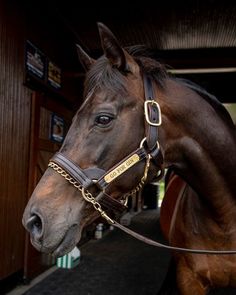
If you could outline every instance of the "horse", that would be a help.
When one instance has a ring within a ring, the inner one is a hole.
[[[228,112],[217,99],[199,86],[188,81],[179,79],[169,74],[165,66],[137,46],[126,48],[122,47],[110,29],[102,23],[97,23],[103,55],[96,59],[92,58],[77,44],[77,48],[79,59],[86,72],[84,84],[84,100],[74,117],[68,132],[60,149],[52,158],[47,169],[37,185],[24,211],[23,224],[30,234],[31,242],[37,250],[57,256],[61,256],[70,251],[79,242],[83,228],[101,215],[109,224],[114,222],[113,216],[123,211],[127,198],[142,190],[143,186],[162,176],[165,169],[170,169],[187,184],[182,192],[171,228],[167,226],[168,218],[169,202],[164,202],[161,210],[162,226],[170,245],[192,249],[229,250],[236,249],[236,173],[235,169],[236,157],[235,149],[236,145],[235,127]],[[205,295],[212,289],[229,286],[236,287],[236,255],[212,255],[173,251],[174,278],[171,282],[172,290],[168,292],[168,283],[164,284],[160,294]],[[174,190],[170,199],[176,199]]]

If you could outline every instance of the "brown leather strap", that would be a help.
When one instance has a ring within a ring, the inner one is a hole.
[[[147,106],[148,116],[150,123],[147,122],[146,141],[148,152],[152,157],[152,159],[156,165],[156,166],[160,167],[163,163],[163,155],[158,143],[158,126],[154,125],[161,121],[160,115],[161,116],[160,110],[158,108],[156,103],[148,103]],[[155,102],[152,84],[152,80],[149,76],[145,75],[143,75],[144,89],[145,97],[145,101]]]
[[[91,185],[93,184],[93,183],[92,179],[88,178],[86,174],[83,172],[81,168],[76,165],[73,161],[67,158],[62,154],[58,152],[58,153],[55,154],[51,160],[57,164],[69,173],[73,179],[74,179],[78,182],[86,189]]]
[[[156,148],[158,137],[158,131],[157,127],[149,124],[148,125],[146,137],[147,143],[148,148],[150,151]],[[145,100],[154,100],[154,96],[153,92],[152,81],[147,75],[144,75],[143,78],[144,84]],[[157,123],[159,120],[159,113],[157,107],[156,109],[156,105],[148,104],[148,108],[149,118],[152,123]]]
[[[104,192],[104,188],[108,185],[105,181],[104,178],[108,173],[101,169],[97,168],[82,169],[70,159],[69,159],[62,154],[58,152],[52,157],[51,161],[57,164],[71,176],[75,180],[78,182],[86,189],[92,185],[96,185],[101,191],[97,196],[96,199],[101,205],[103,209],[108,210],[112,210],[118,213],[124,212],[128,208],[121,202],[113,198]],[[139,156],[139,161],[142,161],[146,157],[146,153],[143,148],[139,148],[131,154],[116,165],[117,166],[123,163],[126,159],[135,154]],[[98,179],[100,176],[100,181],[92,181]]]
[[[133,156],[133,155],[137,155],[139,158],[138,162],[134,163],[136,164],[141,161],[145,159],[147,155],[147,154],[146,150],[142,147],[140,148],[139,148],[130,154],[117,164],[114,166],[100,178],[97,182],[97,186],[101,188],[100,189],[104,190],[108,185],[108,184],[105,179],[106,175],[110,174],[113,171],[119,166],[126,162],[126,160]],[[122,172],[121,176],[123,174]],[[114,179],[116,179],[115,177]]]
[[[200,254],[221,255],[236,254],[236,250],[224,250],[220,251],[214,250],[194,249],[184,248],[171,246],[155,241],[137,233],[115,221],[113,221],[112,225],[116,227],[135,238],[149,245],[167,249],[176,251],[180,252],[184,252],[196,254]]]

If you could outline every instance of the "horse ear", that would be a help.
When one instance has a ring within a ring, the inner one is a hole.
[[[105,55],[113,66],[117,67],[119,70],[124,71],[128,71],[129,69],[126,58],[126,56],[125,52],[119,44],[116,38],[110,30],[102,23],[98,22],[97,24],[100,36],[102,47]]]
[[[95,62],[95,60],[88,55],[82,48],[80,45],[76,44],[77,51],[79,59],[80,62],[85,70],[86,71],[88,71],[90,68]]]

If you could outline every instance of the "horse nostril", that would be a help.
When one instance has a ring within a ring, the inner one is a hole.
[[[32,214],[32,215],[28,220],[26,223],[26,227],[29,232],[36,238],[40,238],[42,234],[42,221],[40,217],[36,214]]]

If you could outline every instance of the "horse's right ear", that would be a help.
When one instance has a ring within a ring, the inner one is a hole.
[[[102,47],[105,55],[111,64],[113,66],[124,72],[130,72],[134,73],[137,67],[138,67],[136,63],[133,58],[129,55],[127,51],[122,48],[114,35],[103,23],[98,22],[97,24],[99,31],[100,38]]]
[[[86,71],[88,71],[90,68],[95,62],[95,60],[88,55],[82,48],[80,45],[76,44],[77,51],[79,59],[80,62],[85,70]]]

